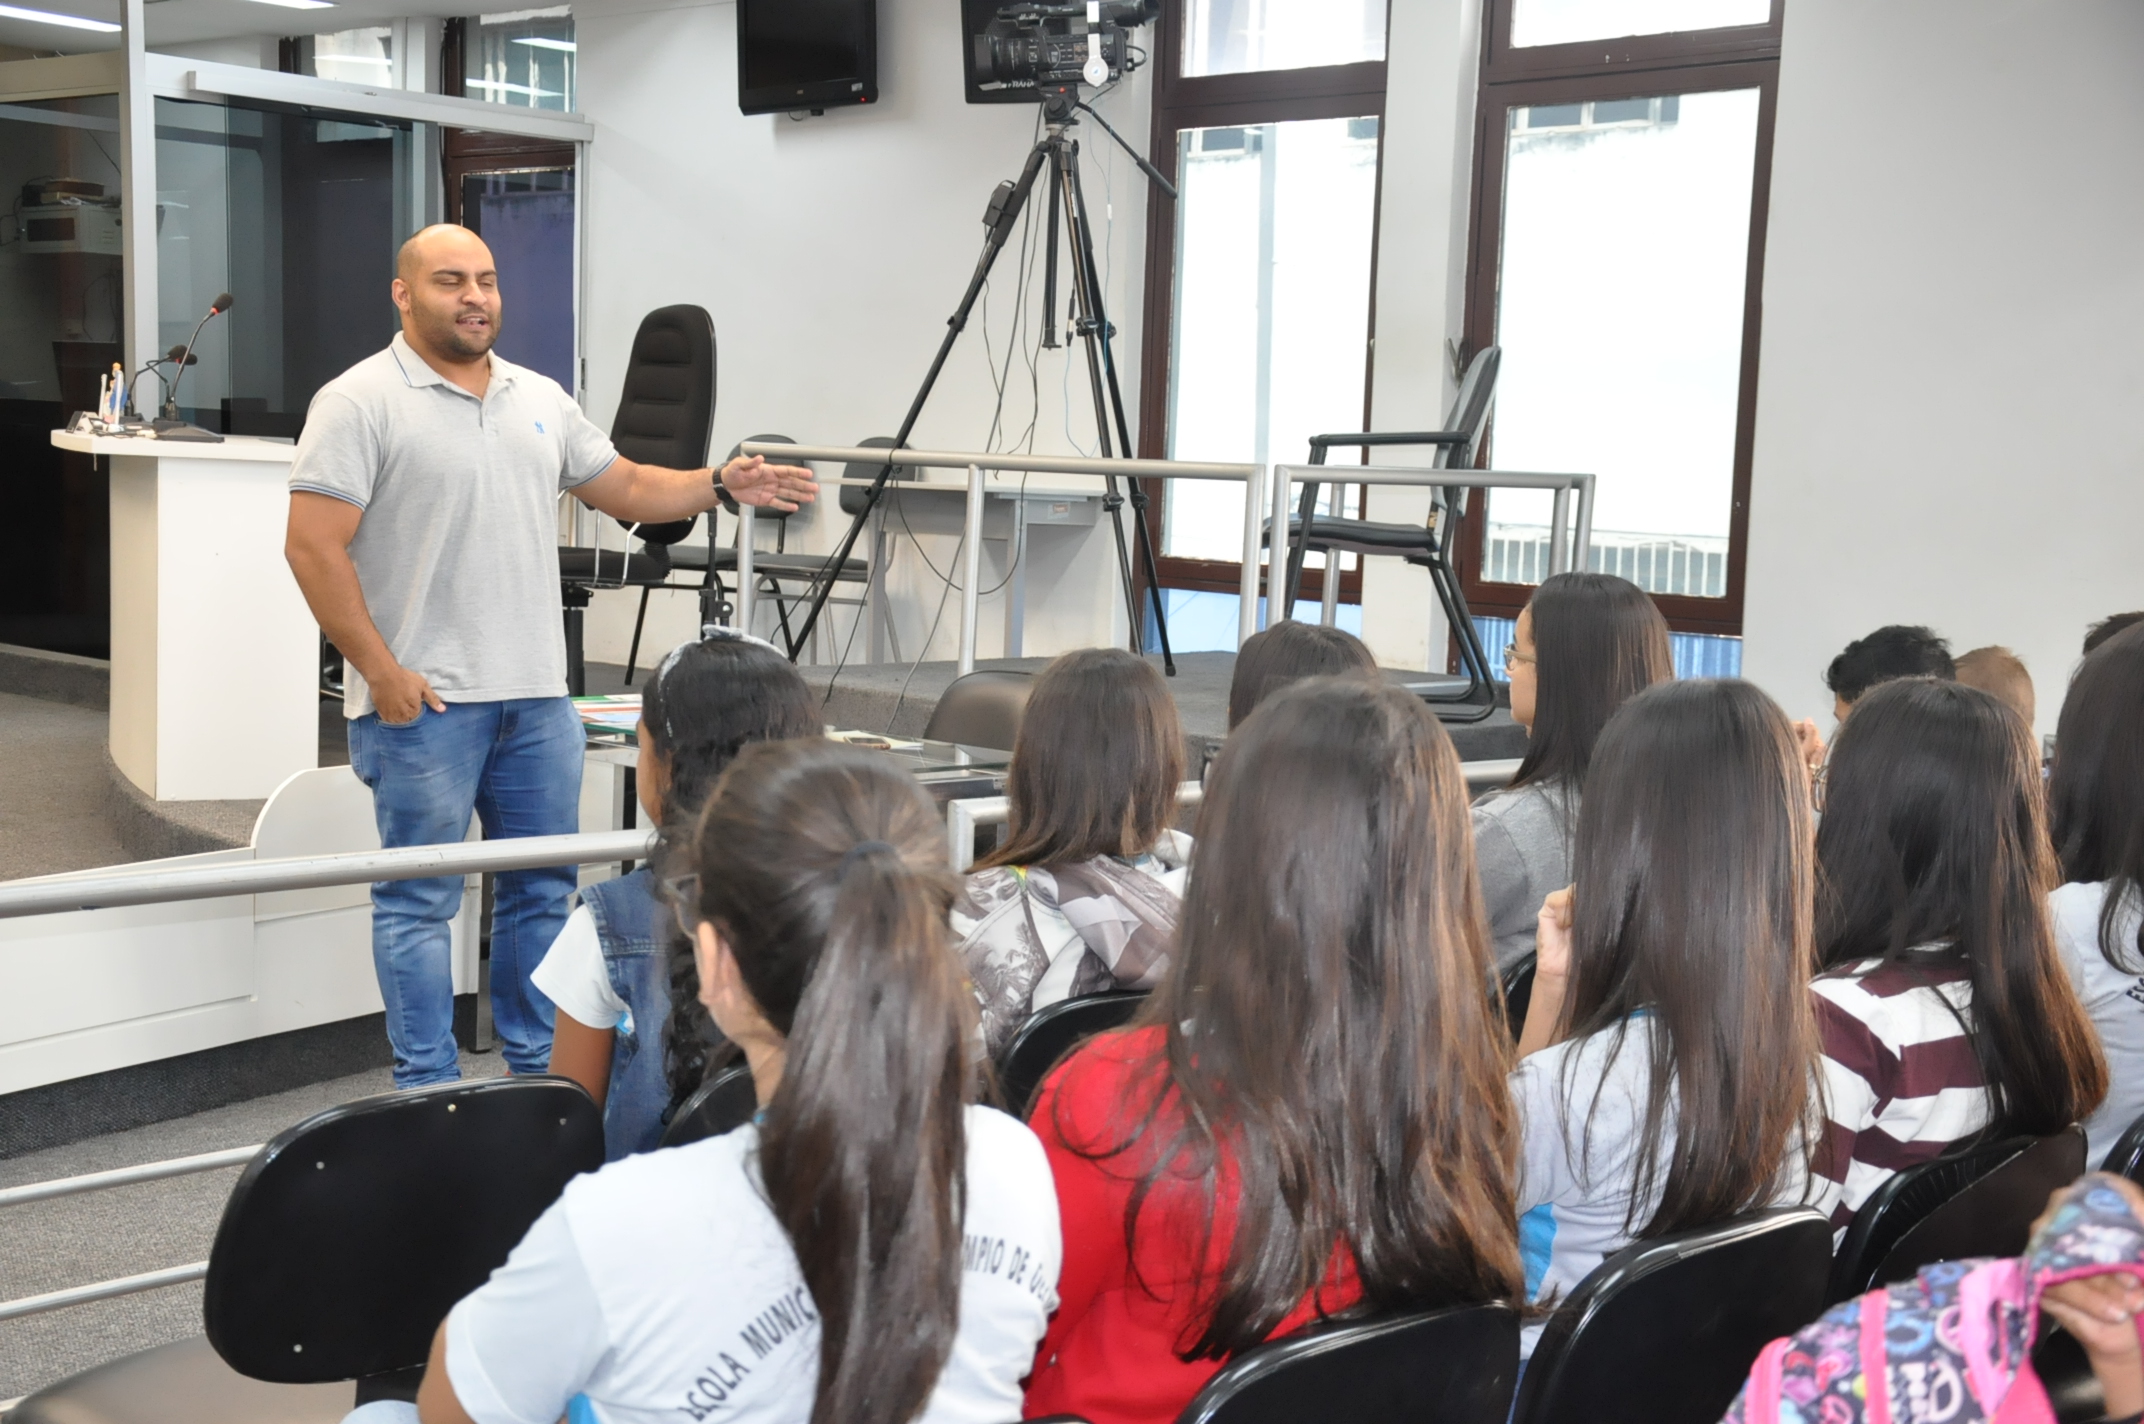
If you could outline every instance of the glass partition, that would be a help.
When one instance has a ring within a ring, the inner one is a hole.
[[[544,110],[570,111],[575,108],[576,39],[569,6],[544,8],[474,16],[466,25],[464,46],[463,81],[467,97]]]

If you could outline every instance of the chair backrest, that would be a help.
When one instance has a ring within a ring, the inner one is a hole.
[[[1145,991],[1120,991],[1070,998],[1048,1006],[1026,1020],[1000,1054],[998,1066],[999,1085],[1006,1110],[1024,1119],[1040,1086],[1055,1065],[1088,1037],[1123,1026],[1135,1015],[1149,994]]]
[[[1724,1223],[1639,1243],[1610,1256],[1563,1301],[1549,1320],[1526,1367],[1513,1424],[1553,1424],[1581,1418],[1592,1424],[1713,1424],[1726,1412],[1762,1346],[1807,1324],[1821,1312],[1830,1257],[1831,1230],[1825,1216],[1807,1207],[1753,1213]]]
[[[1832,1282],[1832,1300],[1847,1300],[1880,1285],[1911,1279],[1922,1266],[1945,1260],[2022,1254],[2029,1240],[2031,1224],[2045,1208],[2051,1192],[2074,1181],[2084,1171],[2085,1139],[2081,1127],[2040,1138],[2017,1137],[1989,1143],[1899,1172],[1877,1189],[1857,1212],[1838,1250]]]
[[[845,485],[840,487],[838,504],[843,512],[852,516],[863,511],[869,489],[859,486]],[[852,462],[844,466],[842,478],[867,481],[875,479],[882,466],[879,462]],[[859,448],[893,448],[896,444],[892,437],[873,436],[855,442]],[[919,471],[912,467],[896,464],[889,478],[896,481],[913,481],[919,478]]]
[[[1509,1306],[1491,1304],[1408,1313],[1302,1331],[1241,1354],[1213,1377],[1178,1417],[1177,1424],[1321,1424],[1324,1420],[1406,1421],[1410,1424],[1504,1424],[1518,1370],[1518,1320]]]
[[[610,436],[619,453],[636,462],[682,469],[695,469],[705,463],[716,400],[716,343],[712,319],[706,309],[689,303],[659,308],[644,317],[632,342],[624,384]],[[695,519],[637,525],[636,535],[650,545],[669,545],[681,541],[694,527]]]
[[[1476,352],[1468,365],[1443,428],[1449,431],[1464,431],[1469,435],[1465,444],[1440,446],[1433,462],[1435,467],[1465,469],[1473,466],[1492,407],[1500,368],[1501,348],[1492,344]]]
[[[563,1078],[516,1076],[368,1097],[322,1112],[275,1137],[248,1164],[228,1199],[210,1255],[203,1310],[207,1338],[226,1363],[243,1375],[276,1383],[307,1384],[360,1378],[421,1365],[447,1309],[486,1280],[573,1176],[604,1165],[602,1113],[579,1086]]]
[[[1025,706],[1033,690],[1034,674],[1015,670],[988,669],[971,672],[954,680],[939,699],[922,733],[925,739],[1007,751],[1014,747]]]
[[[755,1089],[748,1065],[740,1061],[717,1072],[689,1096],[672,1117],[661,1136],[660,1147],[680,1146],[725,1134],[749,1122],[759,1108]]]
[[[2144,1117],[2139,1117],[2125,1131],[2109,1150],[2104,1158],[2101,1170],[2123,1176],[2134,1182],[2144,1185]]]
[[[763,442],[795,445],[797,441],[787,435],[770,433],[750,435],[730,448],[727,460],[737,459],[743,454],[742,445],[747,442]],[[778,526],[783,525],[794,511],[786,511],[764,506],[755,507],[755,520],[773,520]]]

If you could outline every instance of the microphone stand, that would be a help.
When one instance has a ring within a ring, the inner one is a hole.
[[[177,391],[187,367],[194,363],[193,348],[208,321],[228,310],[231,304],[230,294],[224,294],[197,323],[182,353],[175,360],[177,370],[166,392],[162,415],[150,423],[159,438],[203,442],[221,442],[224,437],[180,418],[176,398]]]

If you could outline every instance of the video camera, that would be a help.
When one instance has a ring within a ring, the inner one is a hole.
[[[1145,60],[1129,43],[1129,32],[1156,19],[1162,0],[1072,0],[1053,4],[1044,0],[1003,5],[972,39],[972,75],[978,89],[1012,91],[1060,90],[1082,83],[1097,87],[1119,78]]]

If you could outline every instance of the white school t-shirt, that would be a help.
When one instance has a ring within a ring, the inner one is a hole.
[[[629,1012],[629,1005],[617,994],[611,982],[592,913],[585,904],[575,908],[530,978],[535,987],[577,1022],[594,1029],[616,1029]]]
[[[2107,890],[2105,882],[2065,884],[2050,894],[2049,901],[2058,950],[2076,991],[2098,1033],[2109,1070],[2109,1088],[2105,1101],[2087,1121],[2089,1167],[2098,1170],[2111,1146],[2144,1111],[2144,976],[2126,972],[2109,964],[2100,944],[2100,920]],[[2134,962],[2140,908],[2133,891],[2117,916],[2115,928],[2117,949]]]
[[[455,1306],[447,1321],[446,1368],[456,1396],[476,1424],[557,1424],[575,1394],[584,1394],[601,1424],[805,1424],[813,1408],[818,1364],[819,1321],[789,1240],[762,1197],[756,1166],[757,1128],[749,1125],[716,1139],[629,1157],[574,1180],[485,1285]],[[957,1337],[919,1424],[1006,1424],[1021,1417],[1022,1388],[1055,1302],[1062,1247],[1053,1179],[1041,1144],[1023,1124],[978,1105],[967,1110],[965,1243]]]

